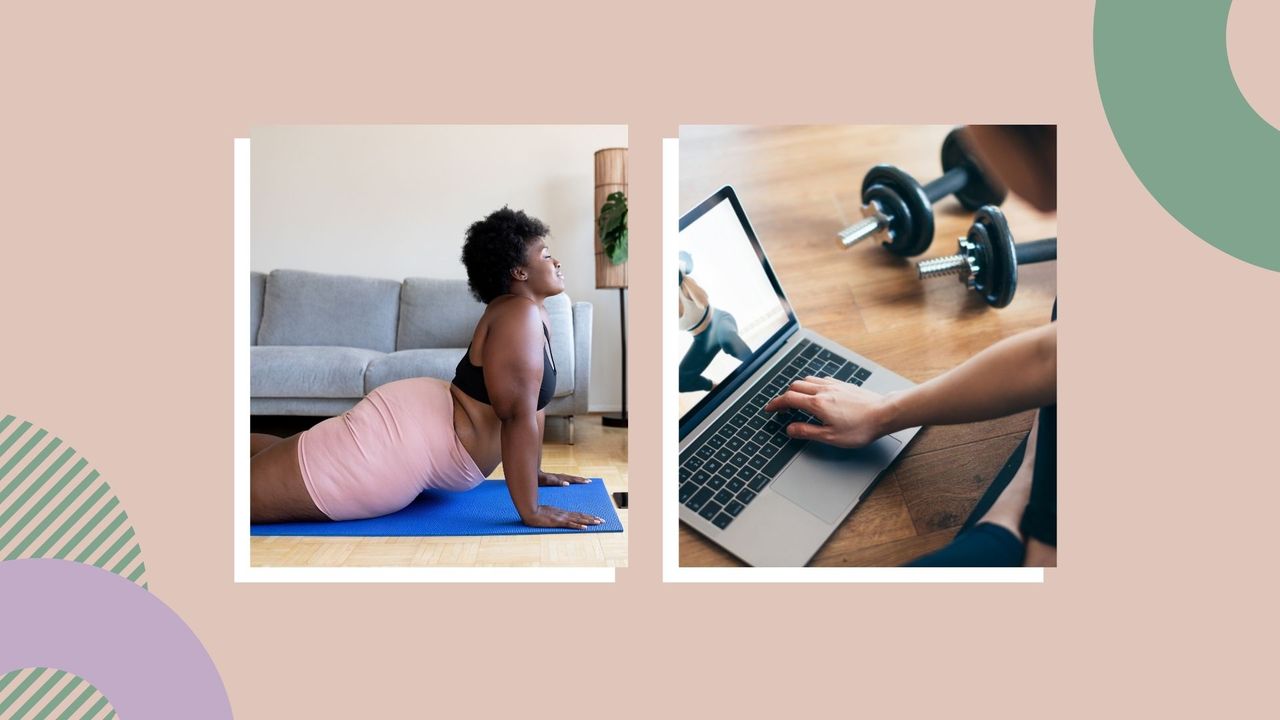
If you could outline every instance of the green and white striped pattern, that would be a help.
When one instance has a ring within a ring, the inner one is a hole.
[[[0,419],[0,561],[24,558],[57,558],[88,564],[110,571],[146,588],[144,563],[128,517],[109,487],[76,451],[48,433],[10,415]]]
[[[79,677],[66,671],[47,668],[27,668],[0,676],[0,718],[10,719],[53,720],[77,719],[110,720],[118,716],[107,700],[93,685]]]

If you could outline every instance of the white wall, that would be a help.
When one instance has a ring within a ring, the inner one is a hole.
[[[595,290],[593,245],[594,199],[593,154],[597,149],[628,145],[627,126],[405,126],[271,127],[251,132],[251,269],[264,272],[286,268],[400,279],[409,276],[466,278],[460,255],[464,232],[470,224],[504,205],[524,210],[551,226],[551,248],[564,267],[567,294],[575,301],[586,300],[595,306],[590,403],[592,410],[612,411],[620,408],[620,347],[618,290]]]

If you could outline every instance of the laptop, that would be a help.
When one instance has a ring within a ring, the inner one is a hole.
[[[679,334],[679,519],[751,566],[802,566],[808,562],[921,428],[911,428],[884,437],[863,448],[852,450],[789,438],[784,429],[790,422],[820,422],[804,412],[766,413],[761,408],[794,380],[810,375],[833,377],[883,394],[913,386],[912,382],[836,343],[801,326],[732,187],[725,186],[681,217],[679,224]]]

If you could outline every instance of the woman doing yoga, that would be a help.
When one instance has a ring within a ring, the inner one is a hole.
[[[693,259],[685,252],[681,252],[679,276],[679,330],[690,332],[693,337],[692,344],[679,364],[679,392],[710,391],[715,385],[703,374],[718,352],[723,351],[743,362],[751,357],[751,350],[739,336],[736,320],[731,314],[711,307],[707,293],[691,276]]]
[[[564,291],[563,273],[546,245],[547,226],[522,212],[504,208],[473,224],[467,231],[462,256],[472,293],[487,305],[451,384],[429,377],[412,378],[380,385],[350,410],[287,439],[257,434],[251,436],[251,521],[255,523],[306,520],[340,520],[381,516],[407,506],[423,489],[468,490],[479,484],[502,462],[511,499],[526,526],[582,529],[604,522],[599,517],[538,504],[537,486],[590,482],[578,477],[540,471],[546,405],[554,394],[556,374],[543,300]]]

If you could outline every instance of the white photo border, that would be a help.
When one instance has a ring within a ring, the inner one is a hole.
[[[241,583],[395,583],[417,582],[440,583],[611,583],[616,581],[615,568],[538,567],[534,568],[402,567],[251,567],[250,547],[249,448],[249,369],[249,345],[246,339],[249,331],[250,215],[250,138],[235,138],[233,142],[234,164],[234,300],[233,304],[234,360],[234,527],[234,582]]]
[[[679,566],[678,497],[678,448],[677,341],[675,323],[663,322],[662,438],[663,582],[675,583],[1044,583],[1044,568],[915,568],[893,567],[836,568],[818,567],[786,568],[687,568]],[[663,185],[662,196],[663,238],[662,278],[675,276],[678,268],[679,174],[679,138],[664,138],[662,142],[663,156]],[[674,317],[678,311],[671,293],[662,293],[662,318]]]

